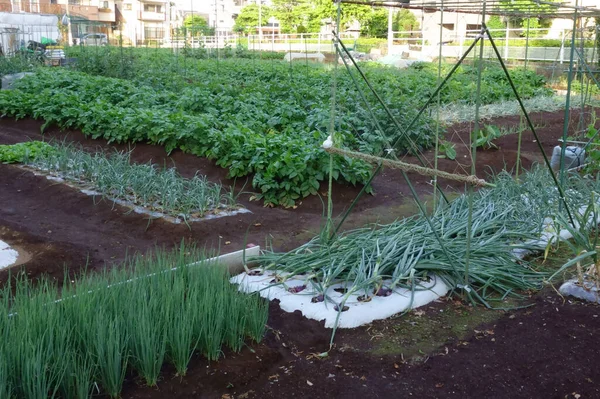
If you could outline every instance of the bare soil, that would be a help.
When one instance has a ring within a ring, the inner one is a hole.
[[[337,331],[335,348],[323,359],[314,355],[328,350],[331,331],[297,313],[283,313],[276,304],[271,304],[268,333],[262,344],[251,344],[238,355],[225,351],[222,361],[210,364],[202,358],[193,358],[188,376],[180,378],[166,365],[158,388],[142,387],[134,376],[128,376],[123,396],[127,398],[241,398],[301,397],[306,398],[402,397],[437,398],[442,397],[531,398],[600,397],[600,369],[594,366],[600,353],[594,334],[600,329],[600,307],[573,301],[564,301],[550,290],[529,298],[532,307],[512,312],[491,311],[466,305],[460,301],[450,300],[430,305],[405,317],[397,317],[350,331]],[[10,165],[0,165],[0,239],[28,252],[32,259],[0,274],[2,282],[12,273],[22,272],[34,278],[45,274],[61,282],[67,270],[71,275],[122,261],[128,254],[148,251],[158,246],[172,247],[184,240],[208,247],[220,247],[222,253],[237,250],[247,242],[264,245],[267,240],[279,251],[291,250],[317,234],[323,221],[323,203],[319,197],[306,198],[296,209],[264,208],[261,203],[249,201],[250,194],[240,194],[239,201],[253,213],[192,223],[190,227],[147,218],[109,202],[96,200],[74,189]],[[398,171],[385,170],[372,182],[376,194],[362,197],[344,227],[349,228],[376,221],[387,222],[416,212],[409,189]],[[226,172],[210,161],[176,151],[168,155],[159,147],[138,143],[132,150],[133,160],[175,166],[184,177],[199,173],[241,191],[245,182],[226,179]],[[30,140],[63,140],[80,144],[88,151],[131,148],[85,138],[80,132],[51,129],[42,136],[39,132],[41,122],[32,120],[0,120],[0,145]],[[477,151],[477,174],[482,177],[491,172],[514,168],[517,153],[516,134],[496,140],[499,150]],[[459,162],[441,159],[439,169],[464,174],[470,169],[471,156],[466,146],[473,124],[449,126],[446,137],[456,144]],[[562,134],[563,113],[540,113],[532,116],[538,126],[544,150],[549,154]],[[361,188],[335,184],[333,192],[335,215],[344,213]],[[527,168],[542,158],[531,132],[524,132],[521,151],[522,166]],[[411,179],[421,197],[428,200],[432,190],[429,177],[410,174]],[[487,122],[502,126],[516,126],[519,122],[519,116]],[[450,192],[463,192],[463,185],[444,180],[442,186]],[[429,150],[424,156],[432,163],[434,155]]]

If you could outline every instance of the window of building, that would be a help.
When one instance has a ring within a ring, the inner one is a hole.
[[[470,31],[481,30],[481,24],[467,24],[466,27],[467,30]]]
[[[161,5],[153,4],[144,4],[144,11],[147,12],[152,12],[161,13],[162,11],[162,7]]]
[[[103,8],[108,9],[109,7],[109,2],[107,1],[101,1],[100,4],[100,8]]]
[[[124,10],[132,10],[132,4],[130,3],[125,3],[123,4]]]
[[[146,40],[159,40],[163,39],[165,35],[165,31],[164,28],[153,27],[149,27],[147,26],[145,27],[144,28],[144,35]]]

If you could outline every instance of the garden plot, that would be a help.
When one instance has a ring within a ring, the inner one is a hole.
[[[131,162],[130,154],[117,152],[107,155],[100,153],[91,154],[64,144],[51,145],[36,141],[1,147],[0,161],[9,162],[21,162],[24,168],[45,176],[50,180],[66,184],[89,196],[101,196],[112,202],[154,218],[162,218],[173,223],[192,222],[232,215],[249,211],[237,205],[232,191],[226,192],[221,185],[210,182],[205,176],[197,175],[190,179],[182,178],[174,168],[160,169],[151,164],[135,164]]]
[[[468,197],[463,195],[446,205],[441,205],[430,216],[420,215],[400,220],[390,224],[346,232],[329,240],[319,236],[292,252],[282,254],[268,253],[258,260],[263,269],[238,276],[231,281],[240,284],[241,291],[258,292],[271,299],[279,299],[284,310],[290,311],[301,310],[306,317],[325,321],[328,327],[353,327],[422,305],[451,291],[463,291],[471,300],[487,304],[521,291],[540,289],[549,276],[545,273],[536,271],[524,258],[526,254],[546,249],[550,245],[582,233],[590,227],[590,216],[596,217],[598,184],[577,175],[569,176],[565,199],[575,219],[573,224],[562,212],[550,220],[547,215],[549,209],[558,209],[559,195],[550,185],[548,170],[536,168],[523,176],[520,184],[505,172],[494,179],[495,186],[475,192],[473,202],[473,225],[468,227],[466,223],[470,204]]]

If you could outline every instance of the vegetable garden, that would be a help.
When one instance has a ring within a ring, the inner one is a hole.
[[[402,70],[356,60],[341,41],[335,41],[336,63],[317,64],[251,56],[204,58],[189,50],[112,47],[66,49],[77,61],[65,68],[31,67],[31,73],[0,93],[0,250],[16,251],[19,256],[0,276],[0,398],[167,397],[250,398],[297,396],[316,398],[395,395],[427,397],[525,395],[529,397],[595,397],[597,377],[593,331],[599,327],[596,306],[556,296],[558,285],[575,274],[580,288],[599,283],[597,251],[599,195],[595,77],[572,59],[568,85],[584,88],[579,103],[571,93],[558,97],[545,78],[526,65],[508,70],[502,60],[483,60],[483,48],[496,45],[483,28],[460,61],[417,62]],[[581,143],[587,154],[585,166],[566,162],[566,144]],[[224,267],[229,252],[261,245],[260,257],[241,254],[238,268]],[[366,325],[350,330],[348,319],[367,309]],[[583,353],[568,371],[560,365],[575,350]],[[474,109],[456,124],[452,110]],[[563,109],[529,110],[537,104],[559,104]],[[556,145],[562,152],[558,167],[549,158]],[[383,317],[379,309],[396,302],[403,302]],[[573,46],[589,47],[573,30]],[[517,368],[525,380],[513,381]],[[431,297],[422,303],[421,292]]]

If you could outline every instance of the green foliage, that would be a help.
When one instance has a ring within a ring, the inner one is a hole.
[[[415,31],[420,29],[420,24],[415,14],[410,11],[405,9],[401,9],[401,10],[395,13],[393,17],[393,27],[394,31]]]
[[[176,252],[161,251],[133,258],[124,265],[79,278],[72,282],[67,276],[61,290],[44,278],[35,285],[22,276],[0,290],[0,393],[2,397],[35,398],[57,397],[70,398],[86,398],[99,393],[118,399],[127,372],[136,372],[149,385],[155,385],[165,359],[174,365],[179,375],[184,375],[191,357],[195,354],[217,361],[224,346],[239,352],[242,343],[249,339],[260,341],[264,334],[268,311],[267,305],[259,296],[239,293],[237,287],[230,284],[226,268],[205,260],[204,255],[196,249],[183,246]]]
[[[300,67],[276,61],[211,60],[177,57],[160,49],[142,52],[131,50],[95,49],[84,54],[77,68],[89,74],[62,70],[42,71],[17,83],[16,90],[0,93],[0,112],[15,118],[34,117],[63,128],[77,128],[93,138],[103,138],[113,142],[147,142],[164,146],[168,152],[178,149],[215,160],[217,164],[229,170],[229,177],[252,176],[252,185],[266,205],[292,206],[308,195],[316,194],[329,172],[329,155],[320,148],[328,133],[330,118],[331,70],[320,65],[304,65]],[[338,78],[338,100],[334,128],[344,148],[380,155],[387,149],[386,143],[399,141],[395,150],[400,154],[430,148],[434,143],[435,122],[424,114],[404,136],[364,86],[368,99],[383,131],[379,131],[348,75],[340,74]],[[436,65],[420,63],[404,71],[365,62],[363,69],[401,126],[407,126],[435,88],[438,80]],[[474,103],[476,68],[464,65],[441,93],[441,103],[461,102],[467,104]],[[481,100],[486,104],[514,98],[501,68],[493,66],[485,66]],[[333,179],[354,185],[366,182],[371,167],[362,162],[335,156]],[[512,75],[524,98],[528,98],[549,92],[542,77],[530,71],[513,70]],[[119,77],[122,72],[129,80],[92,76],[101,75]],[[451,67],[445,64],[443,74]]]
[[[361,22],[361,33],[373,38],[386,38],[388,33],[388,10],[381,8],[373,8],[372,12],[367,15]],[[413,31],[418,30],[420,26],[419,22],[414,14],[408,10],[402,9],[399,11],[394,13],[392,17],[392,29],[395,31]],[[396,37],[411,37],[411,33],[404,33],[406,34],[396,35]]]
[[[337,19],[337,5],[332,0],[273,0],[273,15],[280,21],[282,33],[304,33],[319,32],[323,23],[327,22],[335,26]],[[380,8],[375,8],[365,5],[342,3],[340,11],[340,30],[344,30],[354,21],[359,21],[363,32],[374,37],[383,37],[387,31],[387,11]],[[403,21],[402,16],[398,21]]]
[[[242,63],[238,60],[234,63],[191,63],[185,77],[149,64],[139,64],[144,71],[135,82],[93,76],[69,71],[40,72],[38,76],[20,81],[17,90],[0,93],[0,109],[6,115],[18,118],[31,116],[65,128],[77,128],[94,138],[104,138],[112,142],[148,142],[163,145],[169,152],[177,148],[204,157],[216,160],[218,165],[229,169],[229,177],[240,177],[253,174],[253,185],[266,204],[292,206],[298,200],[317,192],[328,171],[329,155],[319,148],[327,136],[329,121],[330,72],[322,67],[302,67],[301,79],[289,81],[289,64],[264,64]],[[349,78],[340,81],[340,115],[335,125],[345,146],[373,153],[382,153],[385,141],[377,131]],[[334,157],[334,179],[357,185],[367,180],[371,167],[361,162],[341,157]],[[389,106],[403,124],[408,124],[416,111],[413,101],[401,92],[387,85],[383,93],[391,99]],[[433,139],[432,121],[427,117],[420,120],[408,134],[422,148],[430,147]],[[399,134],[381,108],[375,110],[390,141],[395,141]],[[372,76],[380,75],[382,80],[392,70],[367,68]],[[406,138],[400,141],[398,152],[407,152],[409,144]]]
[[[376,37],[380,38],[387,37],[388,29],[388,14],[387,10],[383,9],[374,9],[374,11],[370,14],[368,18],[361,26],[361,33],[368,36],[372,37]]]
[[[253,34],[257,33],[257,28],[259,24],[259,8],[257,4],[251,4],[242,8],[239,15],[236,17],[233,29],[234,31],[246,34]],[[272,14],[270,7],[263,5],[261,8],[261,22],[263,26],[267,24]]]
[[[500,30],[506,29],[506,23],[502,21],[500,16],[494,15],[489,18],[489,19],[487,23],[488,28],[492,31],[492,37],[496,38],[500,38],[505,37],[505,33],[501,31],[499,31]],[[497,29],[498,31],[493,31]]]
[[[527,244],[528,240],[540,237],[549,209],[557,209],[559,198],[555,190],[547,185],[548,171],[544,168],[537,167],[517,181],[509,173],[504,172],[493,178],[494,188],[480,189],[470,197],[464,194],[447,205],[440,206],[430,214],[431,225],[422,214],[375,228],[369,227],[348,231],[327,241],[317,237],[301,247],[284,254],[267,254],[261,258],[261,264],[267,268],[276,267],[279,273],[291,279],[299,275],[310,276],[321,293],[327,298],[327,291],[341,283],[349,289],[370,296],[384,286],[393,289],[402,287],[414,290],[422,288],[421,281],[430,279],[433,273],[452,289],[468,284],[467,293],[472,300],[490,305],[492,300],[500,302],[508,295],[518,295],[518,290],[540,289],[547,274],[534,271],[527,262],[517,257],[516,249],[544,250],[534,240]],[[588,203],[591,192],[599,190],[599,182],[575,176],[569,180],[566,200],[574,210]],[[471,209],[474,222],[470,233],[466,222]],[[466,251],[470,244],[471,250],[466,264]]]
[[[188,33],[193,36],[203,35],[208,36],[214,35],[214,28],[209,27],[208,22],[205,18],[199,15],[188,15],[183,22],[183,26]]]
[[[387,39],[379,38],[364,37],[360,37],[356,40],[348,39],[344,39],[342,40],[346,46],[351,46],[356,42],[356,46],[355,50],[362,52],[369,53],[372,48],[387,48]]]
[[[280,24],[281,33],[298,33],[298,28],[303,27],[306,32],[306,26],[311,22],[312,12],[311,14],[312,6],[309,0],[272,0],[273,14],[276,17]]]
[[[561,47],[562,41],[561,39],[543,39],[532,37],[528,40],[526,38],[520,39],[509,39],[508,44],[513,47],[526,47],[527,44],[530,47],[554,47],[558,48]],[[583,43],[584,47],[589,48],[594,46],[594,43],[591,41],[587,41]],[[472,44],[472,40],[468,40],[462,44],[466,46]],[[495,34],[494,37],[504,37],[504,34]],[[502,44],[503,45],[506,43],[503,39]]]
[[[585,137],[590,143],[586,150],[586,165],[585,170],[590,173],[595,174],[600,170],[600,151],[595,150],[600,146],[600,130],[597,126],[597,119],[595,111],[592,111],[591,120],[587,127]]]
[[[483,129],[479,129],[477,132],[473,132],[473,134],[477,133],[476,134],[474,142],[476,147],[480,147],[484,149],[496,149],[498,148],[493,141],[494,140],[501,137],[502,133],[499,127],[494,125],[484,125]]]
[[[474,65],[462,65],[440,93],[442,102],[446,104],[451,103],[475,104],[475,100],[477,69],[477,64]],[[490,104],[502,101],[514,99],[514,94],[502,69],[497,63],[490,63],[484,62],[482,74],[481,100],[482,104]],[[521,68],[510,69],[511,77],[519,91],[520,96],[525,99],[540,96],[552,94],[552,90],[546,86],[545,77],[530,70]],[[410,89],[416,92],[421,92],[422,95],[435,90],[437,79],[437,66],[430,63],[416,63],[407,69],[406,73],[414,76],[412,80],[414,86]],[[446,75],[453,65],[445,64],[442,71],[442,76]]]
[[[441,140],[439,146],[439,152],[442,154],[437,157],[442,158],[446,158],[451,160],[455,160],[456,158],[457,153],[454,144],[448,141],[444,140]]]
[[[34,161],[40,158],[47,157],[54,153],[54,148],[45,142],[37,141],[31,141],[10,145],[0,145],[0,163],[21,163]]]
[[[549,28],[552,23],[552,19],[548,18],[542,18],[536,17],[526,18],[526,15],[535,15],[551,12],[556,9],[553,5],[538,2],[534,0],[501,0],[499,4],[500,7],[505,10],[513,13],[510,17],[510,26],[514,27],[518,26],[526,30],[529,23],[529,29],[540,28]],[[544,31],[539,31],[537,32],[530,32],[530,36],[542,35]],[[546,3],[552,2],[559,3],[559,0],[548,0]],[[522,34],[524,37],[525,33]]]
[[[595,37],[594,44],[596,48],[596,52],[600,55],[600,34],[596,33]],[[600,29],[599,24],[600,26],[600,17],[595,17],[594,20],[595,24],[596,32]],[[600,66],[600,57],[598,57],[597,61],[597,65]]]
[[[33,157],[25,157],[22,162],[74,183],[93,189],[111,201],[119,200],[176,218],[188,219],[202,217],[208,214],[234,209],[236,205],[233,194],[224,192],[221,185],[209,182],[206,177],[198,174],[190,179],[182,177],[174,168],[158,168],[151,164],[136,164],[131,162],[130,154],[117,152],[106,155],[102,152],[91,154],[68,145],[58,144]]]

